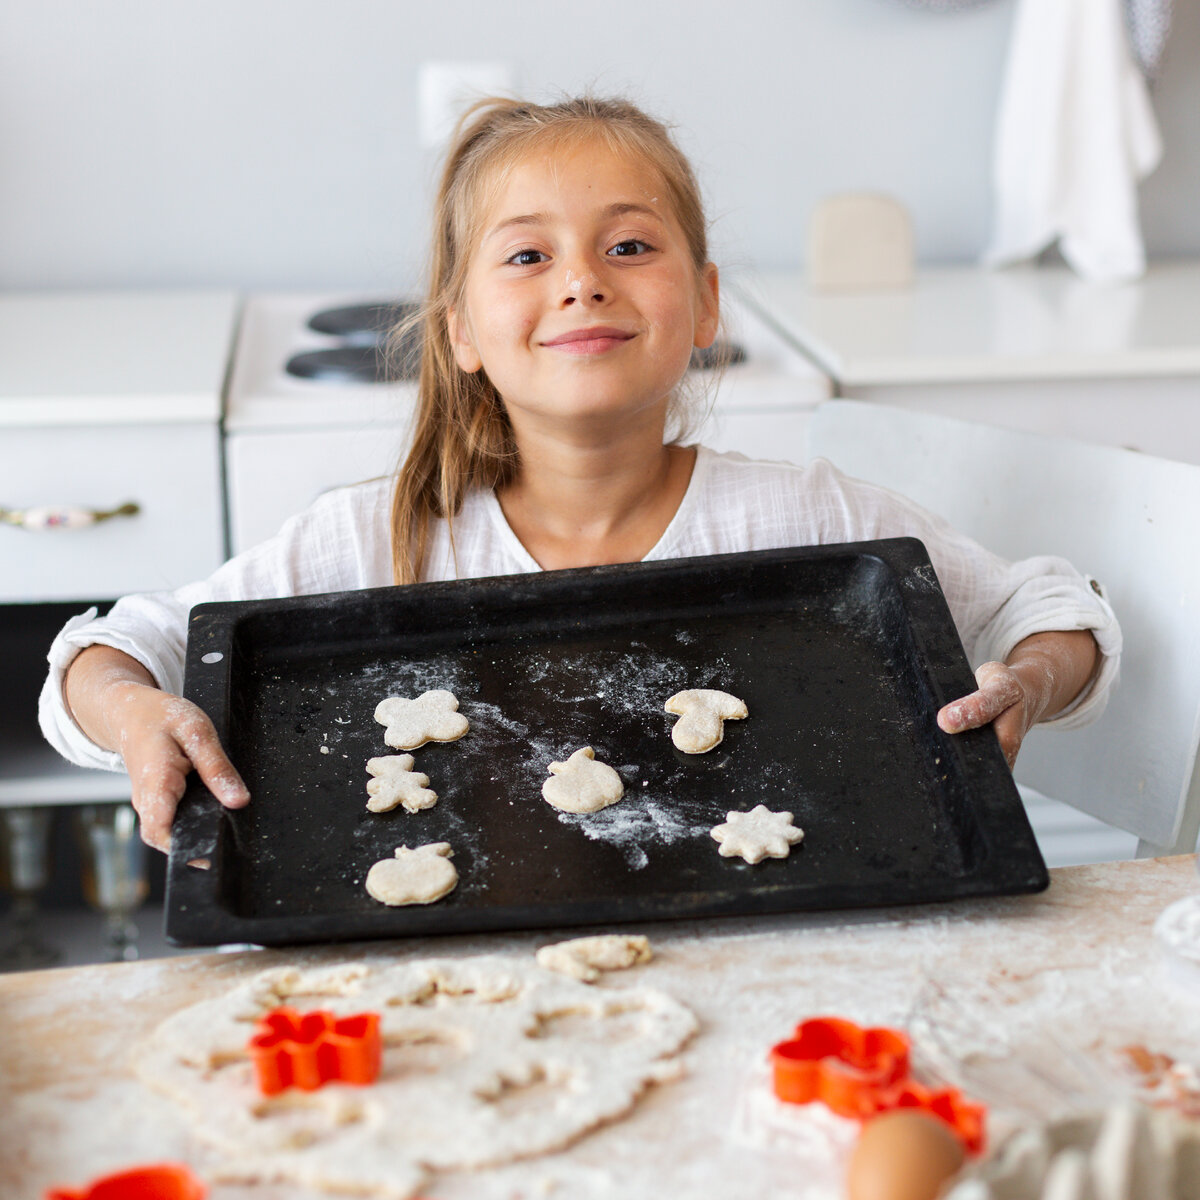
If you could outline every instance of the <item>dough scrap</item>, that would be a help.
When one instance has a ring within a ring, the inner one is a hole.
[[[547,802],[562,811],[572,813],[588,813],[597,811],[619,801],[624,794],[624,786],[617,771],[609,765],[595,759],[594,751],[589,745],[571,754],[565,762],[550,762],[549,769],[551,776],[542,785],[542,795]]]
[[[608,934],[573,939],[542,947],[536,953],[536,961],[542,967],[588,983],[595,982],[604,971],[624,969],[651,960],[652,954],[649,939],[643,935],[625,935]]]
[[[698,1028],[692,1012],[665,993],[647,988],[598,989],[542,970],[526,957],[480,956],[269,970],[170,1016],[132,1052],[132,1066],[143,1081],[178,1105],[198,1139],[213,1150],[212,1182],[266,1182],[402,1200],[434,1187],[436,1174],[498,1165],[563,1149],[596,1127],[626,1115],[649,1086],[681,1075],[680,1051]],[[332,1084],[310,1093],[288,1091],[271,1098],[259,1094],[245,1048],[256,1018],[284,1002],[303,1011],[320,1007],[341,1016],[364,1011],[380,1012],[384,1059],[378,1081],[368,1088]]]
[[[761,804],[747,812],[727,812],[726,823],[712,828],[711,835],[719,844],[719,855],[726,857],[741,856],[747,863],[756,864],[766,857],[787,858],[792,845],[801,842],[805,833],[793,825],[793,813],[784,811],[774,813]]]
[[[429,779],[425,774],[414,771],[414,760],[411,754],[371,757],[365,767],[372,777],[365,786],[369,796],[366,807],[373,812],[387,812],[399,806],[412,813],[432,807],[437,801],[438,795],[428,787]]]
[[[440,842],[418,846],[414,850],[402,845],[395,852],[395,857],[376,862],[367,873],[365,884],[367,892],[375,899],[389,906],[432,903],[452,891],[458,882],[457,870],[449,860],[453,852],[449,842]]]
[[[390,747],[405,750],[415,749],[429,741],[447,742],[457,740],[469,731],[469,722],[458,710],[458,700],[451,692],[437,688],[414,698],[389,697],[380,702],[375,709],[374,720],[386,726],[384,741]]]
[[[665,711],[681,717],[672,730],[672,739],[677,748],[688,754],[706,753],[720,743],[724,735],[724,720],[748,718],[748,708],[742,700],[726,692],[708,689],[687,689],[679,692],[669,698],[664,705]]]

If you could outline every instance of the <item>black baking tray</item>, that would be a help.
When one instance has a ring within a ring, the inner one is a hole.
[[[915,539],[891,539],[268,600],[200,605],[190,616],[185,695],[208,712],[254,798],[242,811],[223,811],[194,776],[176,817],[168,873],[165,933],[176,944],[287,943],[916,903],[1042,890],[1049,877],[993,731],[946,735],[935,724],[938,707],[974,688],[973,676],[925,548]],[[434,687],[453,691],[472,728],[458,743],[425,745],[412,753],[440,798],[431,810],[374,814],[366,810],[366,759],[389,752],[373,709],[387,695],[414,696]],[[460,878],[456,889],[435,905],[389,908],[373,901],[362,885],[368,868],[400,846],[450,841]],[[562,815],[540,798],[548,766],[586,744],[621,773],[627,796],[596,815]],[[790,811],[807,836],[786,858],[753,865],[721,857],[709,832],[727,813],[760,805]],[[663,702],[677,690],[704,686],[732,692],[747,702],[750,718],[727,723],[724,742],[703,756],[676,751]]]

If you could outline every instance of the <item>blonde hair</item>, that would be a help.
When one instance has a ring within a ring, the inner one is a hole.
[[[397,474],[392,493],[391,514],[393,577],[397,584],[419,580],[428,548],[432,520],[448,519],[453,547],[453,522],[468,491],[476,487],[500,488],[515,479],[520,459],[502,398],[483,370],[470,373],[458,368],[448,330],[448,314],[461,306],[468,267],[488,204],[508,172],[533,149],[548,152],[592,139],[651,164],[661,175],[674,214],[683,232],[699,279],[708,261],[707,228],[699,190],[691,167],[665,126],[628,101],[584,96],[545,106],[496,97],[479,101],[462,117],[448,152],[436,198],[427,296],[419,314],[393,332],[391,347],[397,353],[404,333],[420,327],[421,359],[416,423],[412,447]]]

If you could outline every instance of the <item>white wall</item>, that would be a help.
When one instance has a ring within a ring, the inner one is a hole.
[[[609,0],[602,6],[558,0],[0,0],[0,288],[227,283],[247,288],[347,285],[389,289],[412,279],[421,258],[433,161],[417,144],[416,74],[424,59],[509,59],[522,91],[537,97],[584,88],[627,93],[678,125],[710,197],[717,257],[726,266],[799,264],[805,222],[815,200],[828,191],[867,186],[895,193],[914,213],[920,255],[927,261],[972,259],[986,242],[990,217],[988,166],[995,104],[1012,14],[1012,0],[947,14],[916,10],[894,0]],[[1179,0],[1168,68],[1155,96],[1168,158],[1143,190],[1144,226],[1152,254],[1200,252],[1200,3]]]

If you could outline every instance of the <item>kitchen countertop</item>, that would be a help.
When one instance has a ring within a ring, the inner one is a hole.
[[[1200,375],[1200,261],[1153,261],[1142,280],[1103,286],[1081,280],[1064,266],[1019,266],[996,271],[975,266],[919,267],[911,288],[859,293],[814,293],[799,272],[770,272],[740,282],[744,295],[843,387],[960,382],[1186,376]]]
[[[603,988],[654,986],[689,1004],[701,1022],[681,1080],[652,1088],[629,1117],[587,1136],[567,1151],[481,1174],[440,1176],[421,1193],[429,1199],[467,1197],[704,1197],[708,1200],[754,1195],[822,1198],[840,1196],[840,1176],[852,1126],[771,1101],[762,1062],[769,1047],[805,1016],[839,1014],[866,1023],[911,1024],[914,1006],[934,980],[945,997],[933,1003],[965,1031],[964,1045],[994,1051],[997,1036],[1007,1047],[999,1061],[1011,1073],[1048,1025],[1060,1045],[1081,1053],[1104,1074],[1116,1072],[1122,1047],[1132,1044],[1200,1064],[1200,1003],[1168,978],[1150,929],[1164,906],[1200,888],[1194,855],[1059,869],[1043,895],[864,913],[785,916],[644,925],[657,955],[652,964],[605,977]],[[146,1090],[127,1069],[130,1047],[160,1019],[267,966],[488,953],[524,957],[555,937],[530,933],[195,956],[0,977],[0,1010],[6,1025],[0,1044],[0,1189],[6,1200],[36,1200],[49,1183],[81,1183],[107,1169],[168,1158],[186,1159],[203,1175],[207,1160],[164,1100]],[[309,1194],[288,1185],[255,1187],[213,1186],[210,1200],[296,1200]],[[1053,1071],[1053,1058],[1038,1050],[1040,1065]]]
[[[0,426],[93,425],[138,423],[215,422],[220,418],[223,383],[237,323],[239,303],[236,293],[224,290],[0,293]]]

